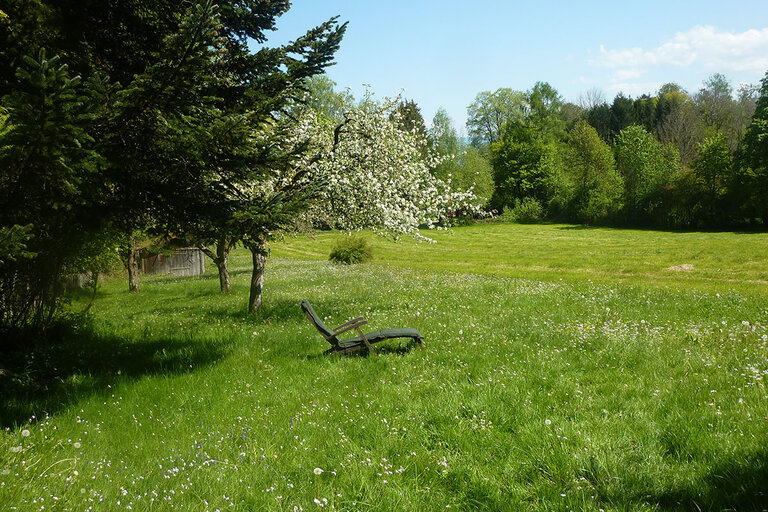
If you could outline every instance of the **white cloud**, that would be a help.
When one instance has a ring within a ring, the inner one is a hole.
[[[695,66],[706,72],[764,72],[768,67],[768,28],[748,30],[740,33],[721,32],[712,26],[697,26],[686,32],[678,33],[668,41],[655,48],[647,50],[637,47],[626,49],[607,49],[601,45],[597,58],[589,62],[593,65],[613,70],[612,81],[619,82],[639,78],[650,70],[657,68],[678,68]]]

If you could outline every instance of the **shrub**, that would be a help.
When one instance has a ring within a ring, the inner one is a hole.
[[[544,209],[539,201],[531,197],[527,197],[522,200],[516,199],[514,208],[510,209],[506,208],[505,209],[502,215],[503,220],[510,222],[525,223],[533,223],[542,220],[544,212]]]
[[[350,264],[363,263],[371,260],[373,256],[372,249],[365,238],[357,236],[352,236],[348,237],[344,237],[336,242],[332,249],[329,257],[330,261],[337,263]]]

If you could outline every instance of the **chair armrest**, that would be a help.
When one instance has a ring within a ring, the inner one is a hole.
[[[364,317],[359,317],[352,319],[334,328],[333,331],[337,331],[337,330],[348,326],[349,325],[356,323],[362,320],[365,320]]]
[[[368,323],[364,318],[360,317],[360,318],[355,319],[343,324],[334,330],[334,335],[338,335],[351,330],[356,329]]]

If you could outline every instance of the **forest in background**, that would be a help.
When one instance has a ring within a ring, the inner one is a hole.
[[[465,188],[474,184],[477,195],[486,200],[486,207],[506,219],[519,221],[556,220],[591,224],[696,229],[744,228],[762,229],[768,221],[768,175],[766,171],[768,103],[768,75],[758,85],[742,84],[735,91],[725,74],[712,74],[697,93],[689,93],[675,83],[666,83],[654,94],[632,98],[619,93],[610,103],[598,88],[582,93],[577,104],[566,101],[549,83],[537,82],[528,92],[506,88],[480,92],[468,109],[467,140],[461,138],[444,108],[437,111],[428,129],[414,101],[405,101],[401,107],[407,128],[425,135],[433,151],[454,157],[433,170],[440,178],[451,178],[455,187]],[[335,100],[329,101],[333,84],[321,76],[315,87],[322,104],[342,104],[353,99],[347,94],[336,94]]]

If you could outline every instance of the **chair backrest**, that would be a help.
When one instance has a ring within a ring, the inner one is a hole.
[[[305,298],[301,303],[301,307],[305,314],[323,337],[333,345],[337,345],[338,340],[331,329],[328,328],[316,313],[310,303]]]

